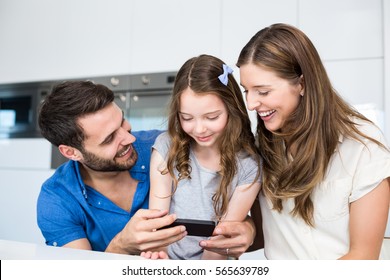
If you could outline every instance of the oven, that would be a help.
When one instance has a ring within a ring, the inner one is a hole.
[[[89,79],[95,83],[103,84],[113,91],[115,95],[115,103],[123,110],[125,118],[129,121],[134,131],[155,129],[164,130],[167,128],[168,105],[172,91],[175,78],[177,72],[165,72],[163,73],[152,73],[128,75],[97,77]]]
[[[50,84],[44,83],[22,83],[18,84],[12,84],[0,85],[0,138],[32,138],[41,137],[38,126],[38,108],[42,99],[50,92]]]
[[[123,110],[125,118],[130,122],[133,131],[156,129],[161,130],[167,130],[168,106],[173,88],[176,72],[165,72],[161,73],[152,73],[125,75],[106,76],[80,79],[83,80],[89,80],[97,84],[102,84],[113,90],[115,97],[115,103]],[[52,151],[51,167],[53,170],[67,160],[59,153],[58,148],[53,146]]]

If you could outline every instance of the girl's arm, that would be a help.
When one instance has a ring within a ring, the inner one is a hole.
[[[339,259],[378,259],[379,257],[388,218],[390,198],[390,177],[382,181],[376,188],[366,195],[350,204],[350,222],[349,226],[350,230],[350,248],[348,253]]]
[[[149,209],[168,210],[169,212],[172,190],[172,179],[169,173],[162,175],[161,171],[165,170],[166,166],[166,162],[157,150],[153,149],[151,154],[150,171],[150,184],[149,205]],[[142,252],[141,256],[151,259],[162,258],[168,258],[167,251],[167,247],[162,247],[158,253],[158,251],[152,252]]]
[[[166,162],[157,150],[153,149],[151,156],[150,169],[150,188],[149,205],[149,209],[167,210],[169,211],[172,192],[172,179],[169,173],[162,175],[161,171],[165,170],[166,166]]]
[[[254,183],[253,185],[249,184],[240,186],[236,188],[229,202],[227,212],[221,220],[219,224],[223,224],[225,222],[233,221],[237,222],[237,221],[241,222],[245,220],[251,207],[259,192],[260,188],[260,183]],[[228,255],[224,256],[214,252],[204,250],[202,257],[202,259],[227,259]]]

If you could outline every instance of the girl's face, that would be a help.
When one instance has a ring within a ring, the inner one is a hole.
[[[180,96],[180,103],[179,116],[181,127],[188,135],[194,139],[199,147],[215,147],[218,139],[226,126],[228,119],[228,112],[222,100],[214,94],[210,93],[197,94],[187,87]]]
[[[287,80],[278,77],[275,73],[255,64],[250,63],[242,66],[240,66],[240,74],[241,84],[245,91],[248,110],[255,110],[264,122],[265,126],[269,131],[274,132],[278,130],[282,130],[285,122],[296,109],[299,103],[303,93],[303,87],[300,83],[293,85]]]

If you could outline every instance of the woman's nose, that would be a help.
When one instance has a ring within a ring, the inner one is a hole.
[[[248,92],[246,95],[247,107],[249,111],[252,111],[256,109],[260,104],[260,102],[256,96],[252,93]]]

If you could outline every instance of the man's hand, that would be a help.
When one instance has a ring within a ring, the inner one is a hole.
[[[207,240],[202,240],[199,245],[205,249],[218,253],[222,255],[226,255],[237,258],[247,251],[247,250],[252,243],[255,237],[256,233],[255,227],[250,217],[249,217],[243,222],[221,222],[216,228],[214,232],[214,236]]]
[[[178,226],[160,230],[157,229],[169,225],[176,220],[176,214],[167,215],[167,211],[140,209],[134,215],[121,232],[116,235],[107,247],[106,252],[129,254],[139,254],[143,251],[154,251],[154,249],[164,247],[183,238],[187,233],[184,226]]]

